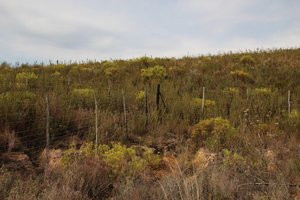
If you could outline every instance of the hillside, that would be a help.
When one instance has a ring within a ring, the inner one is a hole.
[[[140,199],[300,199],[300,49],[274,50],[194,57],[172,58],[156,58],[144,57],[128,60],[114,60],[99,62],[65,63],[56,62],[48,65],[38,64],[24,64],[14,67],[2,62],[0,69],[0,199]]]

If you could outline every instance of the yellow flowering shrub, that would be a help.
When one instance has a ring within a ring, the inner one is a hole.
[[[141,91],[136,92],[135,97],[136,101],[140,101],[139,102],[144,100],[145,96],[145,91],[141,90]]]
[[[129,176],[137,176],[142,172],[148,167],[157,167],[161,163],[161,159],[159,155],[154,154],[153,150],[149,148],[145,147],[142,155],[138,155],[134,147],[127,147],[119,143],[112,143],[112,146],[110,147],[107,145],[100,145],[96,146],[92,143],[87,143],[78,151],[73,148],[67,149],[69,150],[64,151],[64,155],[62,161],[64,165],[68,165],[72,163],[76,159],[81,159],[89,157],[94,157],[99,159],[105,162],[111,171],[111,176],[120,176],[124,175]]]
[[[231,71],[230,74],[232,77],[238,80],[240,80],[244,82],[253,82],[253,79],[250,74],[242,70],[233,70],[235,71]]]
[[[156,65],[156,66],[148,68],[142,69],[141,70],[141,77],[145,80],[149,80],[153,79],[157,80],[161,80],[165,78],[167,74],[166,68],[162,66]]]
[[[203,144],[205,145],[212,150],[218,150],[223,149],[234,135],[235,133],[235,129],[233,128],[228,120],[219,117],[217,118],[212,118],[200,121],[200,122],[193,127],[192,134],[192,139],[198,144]]]
[[[245,65],[248,65],[256,63],[255,62],[254,58],[250,55],[244,55],[240,58],[240,62]]]

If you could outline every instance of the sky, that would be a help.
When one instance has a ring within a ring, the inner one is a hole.
[[[0,0],[0,62],[16,63],[17,62],[26,63],[54,61],[74,61],[116,59],[128,59],[142,56],[165,57],[172,57],[193,56],[250,50],[274,48],[291,48],[300,47],[300,0],[294,0],[163,0]]]

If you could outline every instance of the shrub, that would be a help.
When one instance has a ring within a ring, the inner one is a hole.
[[[204,115],[203,117],[202,115],[203,119],[205,115],[205,117],[213,117],[216,112],[217,108],[216,106],[216,102],[214,100],[206,99],[204,101]],[[194,108],[194,114],[197,121],[200,119],[196,117],[201,113],[202,103],[202,98],[193,98],[191,104],[192,104],[192,108]]]
[[[244,157],[237,153],[231,151],[227,149],[224,149],[223,152],[224,157],[223,161],[224,165],[228,166],[229,167],[233,167],[237,166],[237,167],[241,165],[245,165],[246,163],[246,159]]]
[[[255,62],[254,58],[250,55],[244,55],[240,58],[240,62],[245,65],[248,65],[256,63]]]
[[[298,111],[299,110],[292,110],[291,113],[288,118],[289,125],[293,127],[300,127],[300,115]]]
[[[232,71],[231,70],[230,75],[237,80],[240,80],[247,83],[252,83],[254,82],[253,79],[250,74],[242,70],[234,70],[236,71]]]
[[[72,105],[78,108],[78,107],[85,108],[90,108],[94,106],[94,90],[89,88],[85,88],[81,89],[74,89],[71,94],[71,101]]]
[[[104,74],[108,77],[110,77],[117,73],[118,72],[118,68],[113,66],[111,67],[109,67],[104,70]]]
[[[225,88],[223,91],[224,94],[234,96],[239,95],[239,89],[234,87],[227,87],[229,88]]]
[[[204,99],[204,106],[208,108],[211,108],[216,106],[216,102],[213,100],[206,99],[205,101]],[[193,98],[192,103],[195,107],[201,107],[202,105],[202,98]]]
[[[140,102],[144,100],[145,96],[145,91],[141,91],[143,90],[136,92],[135,97],[136,101]]]
[[[65,166],[69,166],[77,160],[84,159],[90,157],[95,157],[99,159],[105,163],[111,171],[111,174],[113,177],[118,176],[126,176],[133,177],[137,176],[148,167],[156,167],[160,164],[161,160],[160,156],[154,154],[153,150],[149,148],[145,147],[144,148],[142,155],[138,155],[137,151],[132,147],[127,147],[119,143],[112,143],[112,146],[110,147],[107,145],[100,145],[96,146],[91,143],[87,143],[78,151],[73,148],[66,150],[62,159],[62,161]]]
[[[259,88],[255,88],[253,92],[254,95],[263,96],[270,96],[274,95],[274,91],[273,93],[272,90],[270,88],[266,88],[263,87]]]
[[[142,77],[145,81],[152,80],[152,79],[160,81],[166,77],[167,73],[165,67],[157,65],[156,66],[144,69],[141,69],[141,75]]]
[[[145,169],[147,164],[145,160],[140,157],[136,155],[136,151],[132,148],[128,148],[124,146],[119,143],[112,143],[112,148],[107,151],[103,153],[104,160],[112,170],[113,174],[116,175],[127,175],[132,176],[137,175]]]
[[[113,179],[110,175],[110,170],[106,163],[100,160],[95,157],[88,156],[84,157],[79,154],[72,158],[72,162],[67,165],[63,170],[59,171],[58,170],[50,172],[49,180],[50,186],[45,192],[45,196],[49,196],[49,199],[76,199],[80,200],[97,199],[105,199],[110,192],[112,187]]]
[[[205,120],[201,121],[193,127],[192,135],[192,139],[196,140],[196,143],[201,144],[201,143],[207,146],[209,149],[214,150],[220,150],[226,147],[229,143],[235,132],[235,130],[231,125],[229,121],[221,118],[212,118]]]
[[[175,66],[173,66],[169,68],[168,71],[174,78],[179,77],[185,75],[186,71],[183,67]]]
[[[21,72],[16,75],[17,87],[19,87],[20,88],[25,86],[27,88],[28,85],[30,81],[37,80],[38,78],[39,77],[35,74],[31,72]]]

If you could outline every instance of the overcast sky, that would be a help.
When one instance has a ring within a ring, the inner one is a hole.
[[[137,57],[146,55],[162,57],[169,56],[176,57],[233,51],[262,48],[277,48],[300,47],[300,0],[294,0],[164,0],[0,0],[0,62],[6,61],[12,63],[19,62],[27,62],[55,60],[78,60],[95,59],[99,60]]]

